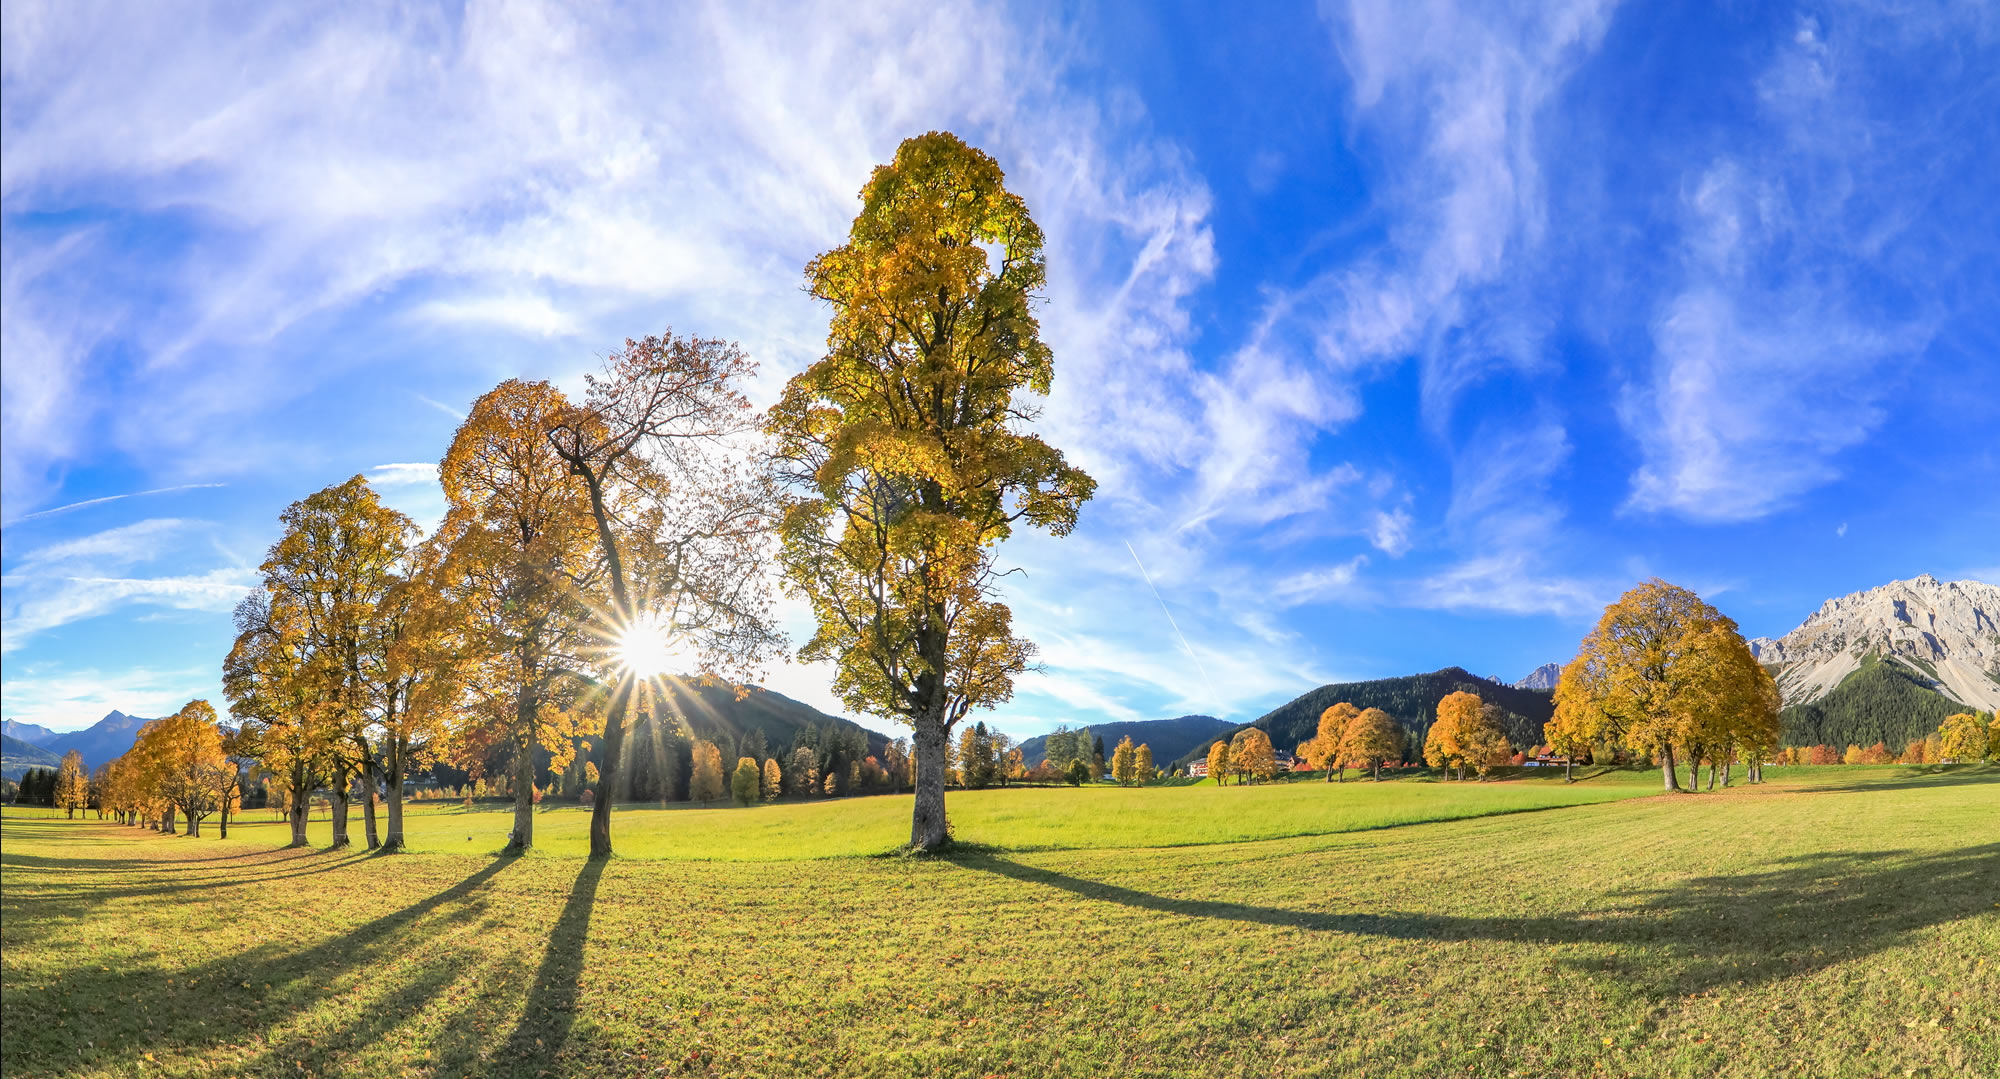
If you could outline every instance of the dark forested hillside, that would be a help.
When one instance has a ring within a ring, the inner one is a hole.
[[[1898,749],[1937,730],[1948,716],[1972,709],[1935,690],[1927,679],[1897,661],[1870,655],[1830,693],[1813,702],[1786,707],[1781,714],[1785,744],[1799,746],[1827,745],[1837,748],[1853,745],[1867,747],[1879,742]]]
[[[36,745],[11,736],[0,735],[0,774],[9,779],[17,779],[29,769],[37,767],[54,768],[60,765],[60,757]]]
[[[1454,667],[1424,674],[1361,682],[1325,685],[1276,708],[1252,723],[1232,727],[1225,735],[1251,725],[1265,729],[1276,748],[1289,750],[1316,734],[1319,715],[1334,703],[1347,702],[1362,708],[1374,707],[1384,709],[1411,733],[1411,744],[1416,747],[1434,719],[1437,703],[1453,691],[1465,690],[1507,711],[1506,732],[1510,740],[1523,747],[1538,743],[1553,709],[1553,691],[1507,686]],[[1211,736],[1176,759],[1175,766],[1181,767],[1215,741]]]
[[[1103,738],[1108,752],[1123,738],[1130,737],[1135,745],[1149,745],[1155,762],[1167,762],[1189,752],[1198,745],[1205,746],[1218,734],[1236,729],[1236,724],[1207,715],[1185,715],[1173,719],[1113,722],[1089,725],[1088,729],[1093,736]],[[1032,768],[1047,757],[1047,735],[1039,735],[1021,742],[1024,765]]]
[[[881,758],[891,737],[774,692],[754,686],[739,700],[734,687],[723,683],[704,684],[691,680],[669,680],[667,706],[636,714],[628,735],[623,781],[617,796],[651,800],[686,800],[692,745],[695,739],[717,743],[729,768],[741,754],[758,758],[790,752],[802,744],[813,746],[825,760],[849,763],[871,755]],[[575,789],[586,763],[598,764],[602,744],[594,744],[574,759],[564,789]],[[486,776],[506,775],[511,767],[508,748],[501,744],[483,766]],[[466,771],[440,764],[430,771],[441,783],[454,784],[466,781]],[[555,780],[548,751],[537,751],[538,784]]]

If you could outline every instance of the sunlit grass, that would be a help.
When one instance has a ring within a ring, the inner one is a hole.
[[[1592,778],[1570,786],[1551,776],[1502,782],[1354,781],[1333,784],[1310,782],[1249,786],[1026,788],[950,792],[947,803],[956,840],[1012,850],[1169,846],[1312,835],[1598,802],[1654,793],[1658,778],[1626,771]],[[783,860],[880,854],[908,842],[912,797],[888,795],[753,806],[619,805],[613,820],[618,853],[629,857],[718,860]],[[504,846],[512,826],[511,804],[414,803],[406,813],[405,836],[412,850],[487,854]],[[550,803],[536,813],[535,847],[546,854],[579,856],[588,852],[588,809]],[[232,841],[274,845],[288,840],[288,830],[272,814],[253,811],[230,829]],[[316,845],[330,845],[332,824],[322,818],[309,824],[308,834]],[[350,815],[350,836],[358,843],[362,835],[359,809]]]
[[[1155,849],[975,850],[945,861],[873,858],[720,862],[279,851],[261,843],[165,837],[100,822],[5,818],[0,830],[0,1065],[4,1074],[925,1075],[1990,1075],[2000,1048],[2000,770],[1807,769],[1760,788],[1274,840]],[[662,825],[706,815],[747,826],[778,810],[653,811]],[[1109,808],[1133,791],[1000,792]],[[1193,790],[1189,796],[1333,798],[1313,790]],[[866,814],[901,800],[861,799],[799,809]],[[1006,834],[1033,840],[1035,828],[1005,820]]]

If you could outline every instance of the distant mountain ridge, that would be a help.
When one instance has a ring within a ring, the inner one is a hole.
[[[34,745],[59,758],[72,748],[80,753],[87,769],[92,769],[122,755],[130,749],[136,740],[139,729],[152,720],[128,715],[119,710],[113,710],[88,729],[70,732],[54,732],[37,725],[7,721],[6,735]],[[17,731],[37,732],[35,739],[23,738]]]
[[[771,746],[788,745],[800,729],[810,723],[822,728],[855,728],[864,731],[871,752],[879,755],[889,738],[843,717],[830,715],[778,693],[754,686],[738,701],[733,685],[704,685],[689,679],[668,681],[670,708],[684,716],[696,737],[732,743],[751,729],[761,730]],[[52,755],[57,760],[72,747],[78,750],[90,770],[130,751],[141,727],[152,720],[113,710],[91,727],[76,732],[54,732],[37,725],[7,721],[6,737]],[[15,733],[16,729],[36,734],[42,741],[32,741]],[[16,753],[8,751],[10,763]]]
[[[1205,745],[1219,733],[1235,729],[1236,725],[1212,716],[1194,714],[1161,720],[1125,721],[1083,725],[1094,735],[1104,739],[1107,755],[1122,738],[1130,737],[1135,745],[1148,745],[1156,764],[1164,764],[1188,752],[1198,744]],[[1024,764],[1031,768],[1046,759],[1047,733],[1027,739],[1020,744]]]
[[[1900,669],[1906,678],[1960,703],[1989,711],[2000,709],[2000,587],[1975,580],[1944,582],[1926,574],[1828,600],[1793,630],[1779,638],[1758,638],[1749,642],[1760,661],[1773,668],[1786,706],[1807,705],[1829,697],[1872,656]]]
[[[1544,725],[1553,714],[1553,695],[1550,691],[1512,686],[1472,674],[1460,667],[1448,667],[1435,672],[1352,683],[1330,684],[1307,692],[1250,723],[1235,725],[1216,737],[1227,736],[1252,725],[1264,729],[1277,749],[1290,750],[1317,734],[1318,717],[1327,708],[1344,701],[1363,708],[1380,707],[1404,726],[1413,738],[1421,739],[1434,721],[1437,704],[1448,694],[1461,690],[1473,693],[1486,702],[1496,704],[1508,714],[1502,724],[1510,740],[1523,747],[1540,743]],[[1207,738],[1174,761],[1175,768],[1184,766],[1198,754],[1204,754],[1216,738]]]
[[[0,735],[18,740],[36,746],[43,746],[49,741],[59,737],[58,732],[39,725],[9,719],[0,722]]]

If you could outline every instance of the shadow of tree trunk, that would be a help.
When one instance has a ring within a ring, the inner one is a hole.
[[[576,1017],[590,918],[599,882],[608,859],[599,857],[586,860],[551,931],[544,955],[531,983],[525,1008],[494,1069],[530,1074],[562,1072],[559,1064]]]

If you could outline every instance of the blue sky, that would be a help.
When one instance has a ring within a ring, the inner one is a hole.
[[[2000,579],[2000,183],[2000,9],[1981,4],[1650,5],[1357,2],[1219,15],[1214,5],[1132,4],[1094,14],[938,4],[832,5],[804,14],[737,3],[579,13],[527,2],[425,8],[6,5],[0,167],[5,715],[64,729],[115,709],[151,716],[218,691],[231,605],[248,588],[287,502],[359,472],[427,526],[443,509],[432,468],[471,399],[514,374],[572,385],[624,336],[674,330],[738,339],[761,363],[760,401],[824,347],[825,314],[800,291],[804,261],[842,238],[867,172],[908,135],[948,127],[995,155],[1050,237],[1044,329],[1059,371],[1041,426],[1101,481],[1075,536],[1012,542],[1011,602],[1046,665],[997,716],[1007,730],[1201,712],[1246,719],[1317,684],[1457,666],[1510,678],[1569,655],[1604,603],[1648,574],[1697,588],[1756,635],[1787,631],[1827,597],[1919,574]],[[784,665],[765,683],[832,711],[825,671]]]

